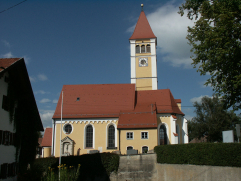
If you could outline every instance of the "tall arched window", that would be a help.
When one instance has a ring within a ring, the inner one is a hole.
[[[142,45],[141,48],[141,53],[145,53],[145,45]]]
[[[180,144],[180,142],[179,137],[180,139],[179,130],[179,125],[177,123],[176,128],[176,132],[178,135],[178,144]]]
[[[110,125],[108,129],[108,147],[110,148],[114,148],[115,146],[115,127],[112,125]]]
[[[160,128],[159,133],[160,145],[166,145],[167,143],[167,138],[166,127],[163,123]]]
[[[93,127],[90,125],[89,124],[86,128],[86,147],[88,147],[92,148],[93,146]]]
[[[138,45],[136,45],[136,53],[140,53],[140,46]]]
[[[150,45],[149,43],[146,47],[146,52],[149,53],[151,52]]]

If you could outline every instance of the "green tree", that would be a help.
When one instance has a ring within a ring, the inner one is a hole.
[[[205,85],[211,85],[213,89],[219,96],[222,95],[225,102],[224,106],[228,108],[232,106],[235,109],[241,109],[241,34],[241,0],[186,0],[179,9],[179,14],[184,15],[184,11],[187,10],[187,16],[191,21],[194,17],[196,20],[194,27],[188,27],[188,34],[187,36],[188,42],[192,47],[191,51],[195,54],[191,57],[193,61],[193,65],[201,75],[210,74],[211,78],[207,79]]]
[[[204,96],[199,104],[199,102],[194,102],[194,107],[196,108],[195,112],[197,116],[193,117],[191,121],[188,121],[188,134],[191,139],[196,138],[206,137],[208,142],[214,142],[216,141],[221,142],[222,140],[222,131],[230,130],[234,130],[235,133],[235,124],[240,124],[241,120],[240,119],[234,112],[235,111],[229,111],[223,108],[224,103],[216,96],[215,96],[211,98]]]

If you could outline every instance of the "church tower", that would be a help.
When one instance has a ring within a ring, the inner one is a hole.
[[[136,86],[136,90],[157,90],[157,75],[156,54],[157,38],[154,34],[150,26],[145,14],[143,10],[143,3],[142,6],[142,10],[141,12],[134,31],[132,35],[129,39],[130,45],[130,50],[131,72],[131,83],[134,83]]]

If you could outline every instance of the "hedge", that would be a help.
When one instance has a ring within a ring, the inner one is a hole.
[[[191,144],[169,145],[155,146],[154,150],[157,155],[157,162],[159,163],[178,164],[186,164],[201,165],[224,166],[241,167],[241,144],[237,143],[195,143]]]
[[[98,153],[94,154],[87,154],[79,156],[71,156],[63,157],[61,158],[61,162],[62,164],[66,164],[66,166],[74,166],[76,169],[78,166],[78,164],[81,164],[78,181],[79,180],[86,180],[90,179],[93,180],[96,178],[107,178],[103,180],[108,180],[110,173],[114,171],[117,171],[119,166],[119,155],[112,153]],[[57,173],[59,164],[59,158],[51,157],[49,158],[42,158],[36,159],[32,166],[31,164],[31,170],[25,175],[21,175],[22,179],[18,179],[21,180],[32,180],[36,181],[40,180],[42,175],[48,171],[49,167],[53,168]]]

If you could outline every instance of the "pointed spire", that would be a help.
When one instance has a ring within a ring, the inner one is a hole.
[[[156,37],[153,32],[147,19],[145,14],[143,10],[143,6],[145,5],[141,4],[142,10],[141,12],[138,20],[134,31],[132,35],[129,39],[129,40],[134,39],[143,39],[152,38],[156,38]]]

